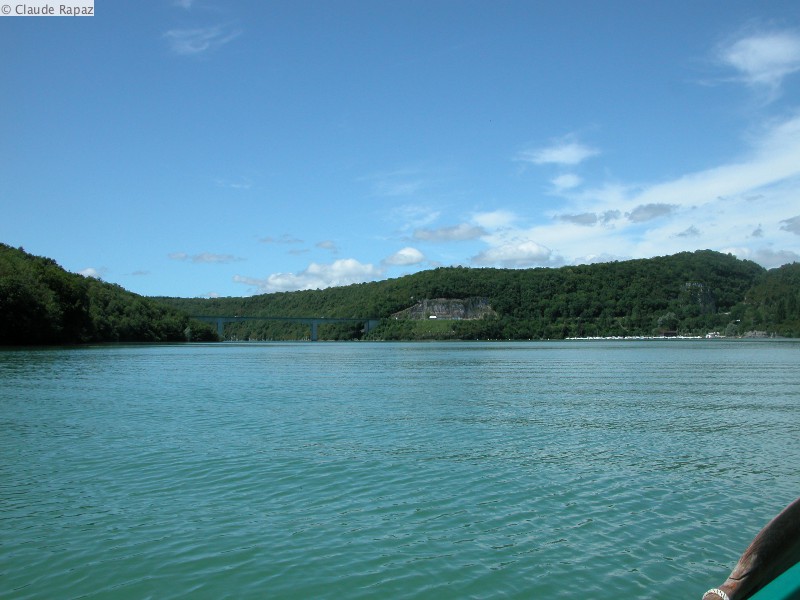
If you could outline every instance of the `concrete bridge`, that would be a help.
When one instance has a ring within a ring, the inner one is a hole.
[[[364,323],[364,332],[368,333],[377,326],[379,322],[379,318],[335,318],[313,317],[254,317],[246,316],[190,315],[191,318],[201,321],[216,324],[218,336],[222,339],[224,331],[224,325],[228,323],[248,321],[277,321],[299,323],[310,325],[311,331],[311,341],[318,341],[318,327],[320,324],[339,323]]]

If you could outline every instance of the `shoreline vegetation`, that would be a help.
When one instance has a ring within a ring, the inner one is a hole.
[[[441,267],[393,279],[325,289],[273,293],[247,297],[205,298],[144,297],[98,279],[67,272],[52,259],[35,256],[0,243],[0,345],[79,344],[105,342],[145,342],[220,341],[214,326],[188,316],[244,316],[250,319],[226,324],[222,338],[231,341],[282,341],[310,339],[309,325],[268,319],[281,317],[375,319],[379,323],[367,332],[362,322],[320,324],[318,340],[410,341],[425,340],[518,340],[677,339],[757,337],[800,337],[800,262],[768,270],[753,262],[709,250],[685,252],[669,256],[553,268],[516,269]]]
[[[217,336],[209,325],[190,319],[183,311],[130,292],[117,285],[65,271],[54,260],[29,254],[23,250],[0,244],[0,345],[66,345],[105,342],[171,342],[192,340],[201,341],[217,340]]]

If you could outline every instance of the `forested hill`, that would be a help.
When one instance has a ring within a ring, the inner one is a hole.
[[[800,264],[796,263],[768,271],[752,262],[708,250],[655,258],[556,268],[506,269],[449,267],[425,271],[395,279],[327,289],[214,299],[159,299],[193,315],[337,317],[373,317],[382,319],[379,327],[368,334],[366,339],[554,339],[567,337],[702,334],[717,330],[724,335],[743,335],[756,331],[787,336],[800,336]],[[427,299],[488,299],[488,309],[479,319],[407,318],[408,309]],[[252,321],[227,326],[226,336],[241,339],[291,339],[308,335],[302,327]],[[332,325],[320,330],[320,338],[347,339],[362,337],[358,326]]]
[[[204,323],[190,321],[186,314],[177,309],[129,292],[118,286],[102,282],[96,279],[67,272],[51,259],[34,256],[0,243],[0,345],[39,344],[64,344],[113,341],[140,342],[199,340],[216,339],[216,334]]]
[[[114,341],[171,341],[216,339],[209,325],[189,319],[188,315],[336,317],[381,319],[378,327],[365,336],[359,323],[320,326],[320,339],[554,339],[585,336],[702,335],[712,330],[730,336],[754,333],[800,337],[800,262],[767,271],[756,264],[710,250],[656,258],[556,268],[506,269],[449,267],[425,271],[395,279],[326,289],[216,299],[146,298],[99,280],[66,272],[56,262],[0,243],[0,344],[48,344]],[[307,325],[265,321],[247,321],[226,326],[226,339],[299,339],[308,336]]]

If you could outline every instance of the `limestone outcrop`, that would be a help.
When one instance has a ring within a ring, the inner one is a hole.
[[[420,300],[410,307],[393,314],[392,317],[396,319],[409,319],[414,320],[435,318],[440,319],[471,320],[497,316],[496,312],[491,308],[488,298],[482,297],[471,297],[473,298],[459,299],[441,298]]]

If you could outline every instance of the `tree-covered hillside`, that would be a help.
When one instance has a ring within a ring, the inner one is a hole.
[[[755,329],[764,330],[786,337],[800,337],[800,263],[793,263],[765,272],[752,289],[747,292],[745,300],[734,308],[733,316],[742,323],[739,329],[751,330]]]
[[[166,341],[185,341],[189,335],[194,340],[216,340],[216,334],[205,323],[193,322],[180,310],[134,294],[114,285],[65,271],[52,259],[35,256],[0,243],[0,345],[37,344],[63,344],[112,341],[143,342]]]
[[[736,336],[755,329],[795,336],[800,335],[798,307],[800,295],[797,263],[768,272],[757,264],[713,251],[697,251],[655,258],[557,268],[505,269],[449,267],[425,271],[396,279],[328,289],[278,293],[246,297],[207,299],[160,299],[195,315],[338,317],[372,317],[382,319],[379,327],[368,334],[367,339],[547,339],[582,336],[704,334],[712,330]],[[487,298],[497,317],[474,320],[424,321],[392,317],[425,298]],[[251,321],[227,326],[226,336],[241,339],[296,339],[309,335],[304,326]],[[347,339],[362,337],[358,326],[332,325],[320,330],[320,338]]]
[[[187,315],[370,318],[380,319],[379,326],[365,335],[359,322],[319,326],[319,339],[554,339],[589,336],[696,335],[714,331],[731,336],[755,331],[800,338],[800,264],[794,263],[768,271],[754,263],[712,251],[689,252],[663,257],[557,268],[505,269],[449,267],[430,270],[395,279],[326,289],[216,299],[144,298],[111,284],[67,272],[51,260],[0,244],[0,344],[46,344],[115,341],[162,341],[209,340],[217,337],[208,324],[190,320]],[[308,325],[271,321],[248,321],[226,325],[226,339],[300,339],[309,337]],[[405,310],[416,305],[431,306],[448,304],[423,300],[460,299],[485,306],[480,319],[418,318],[425,311]]]

